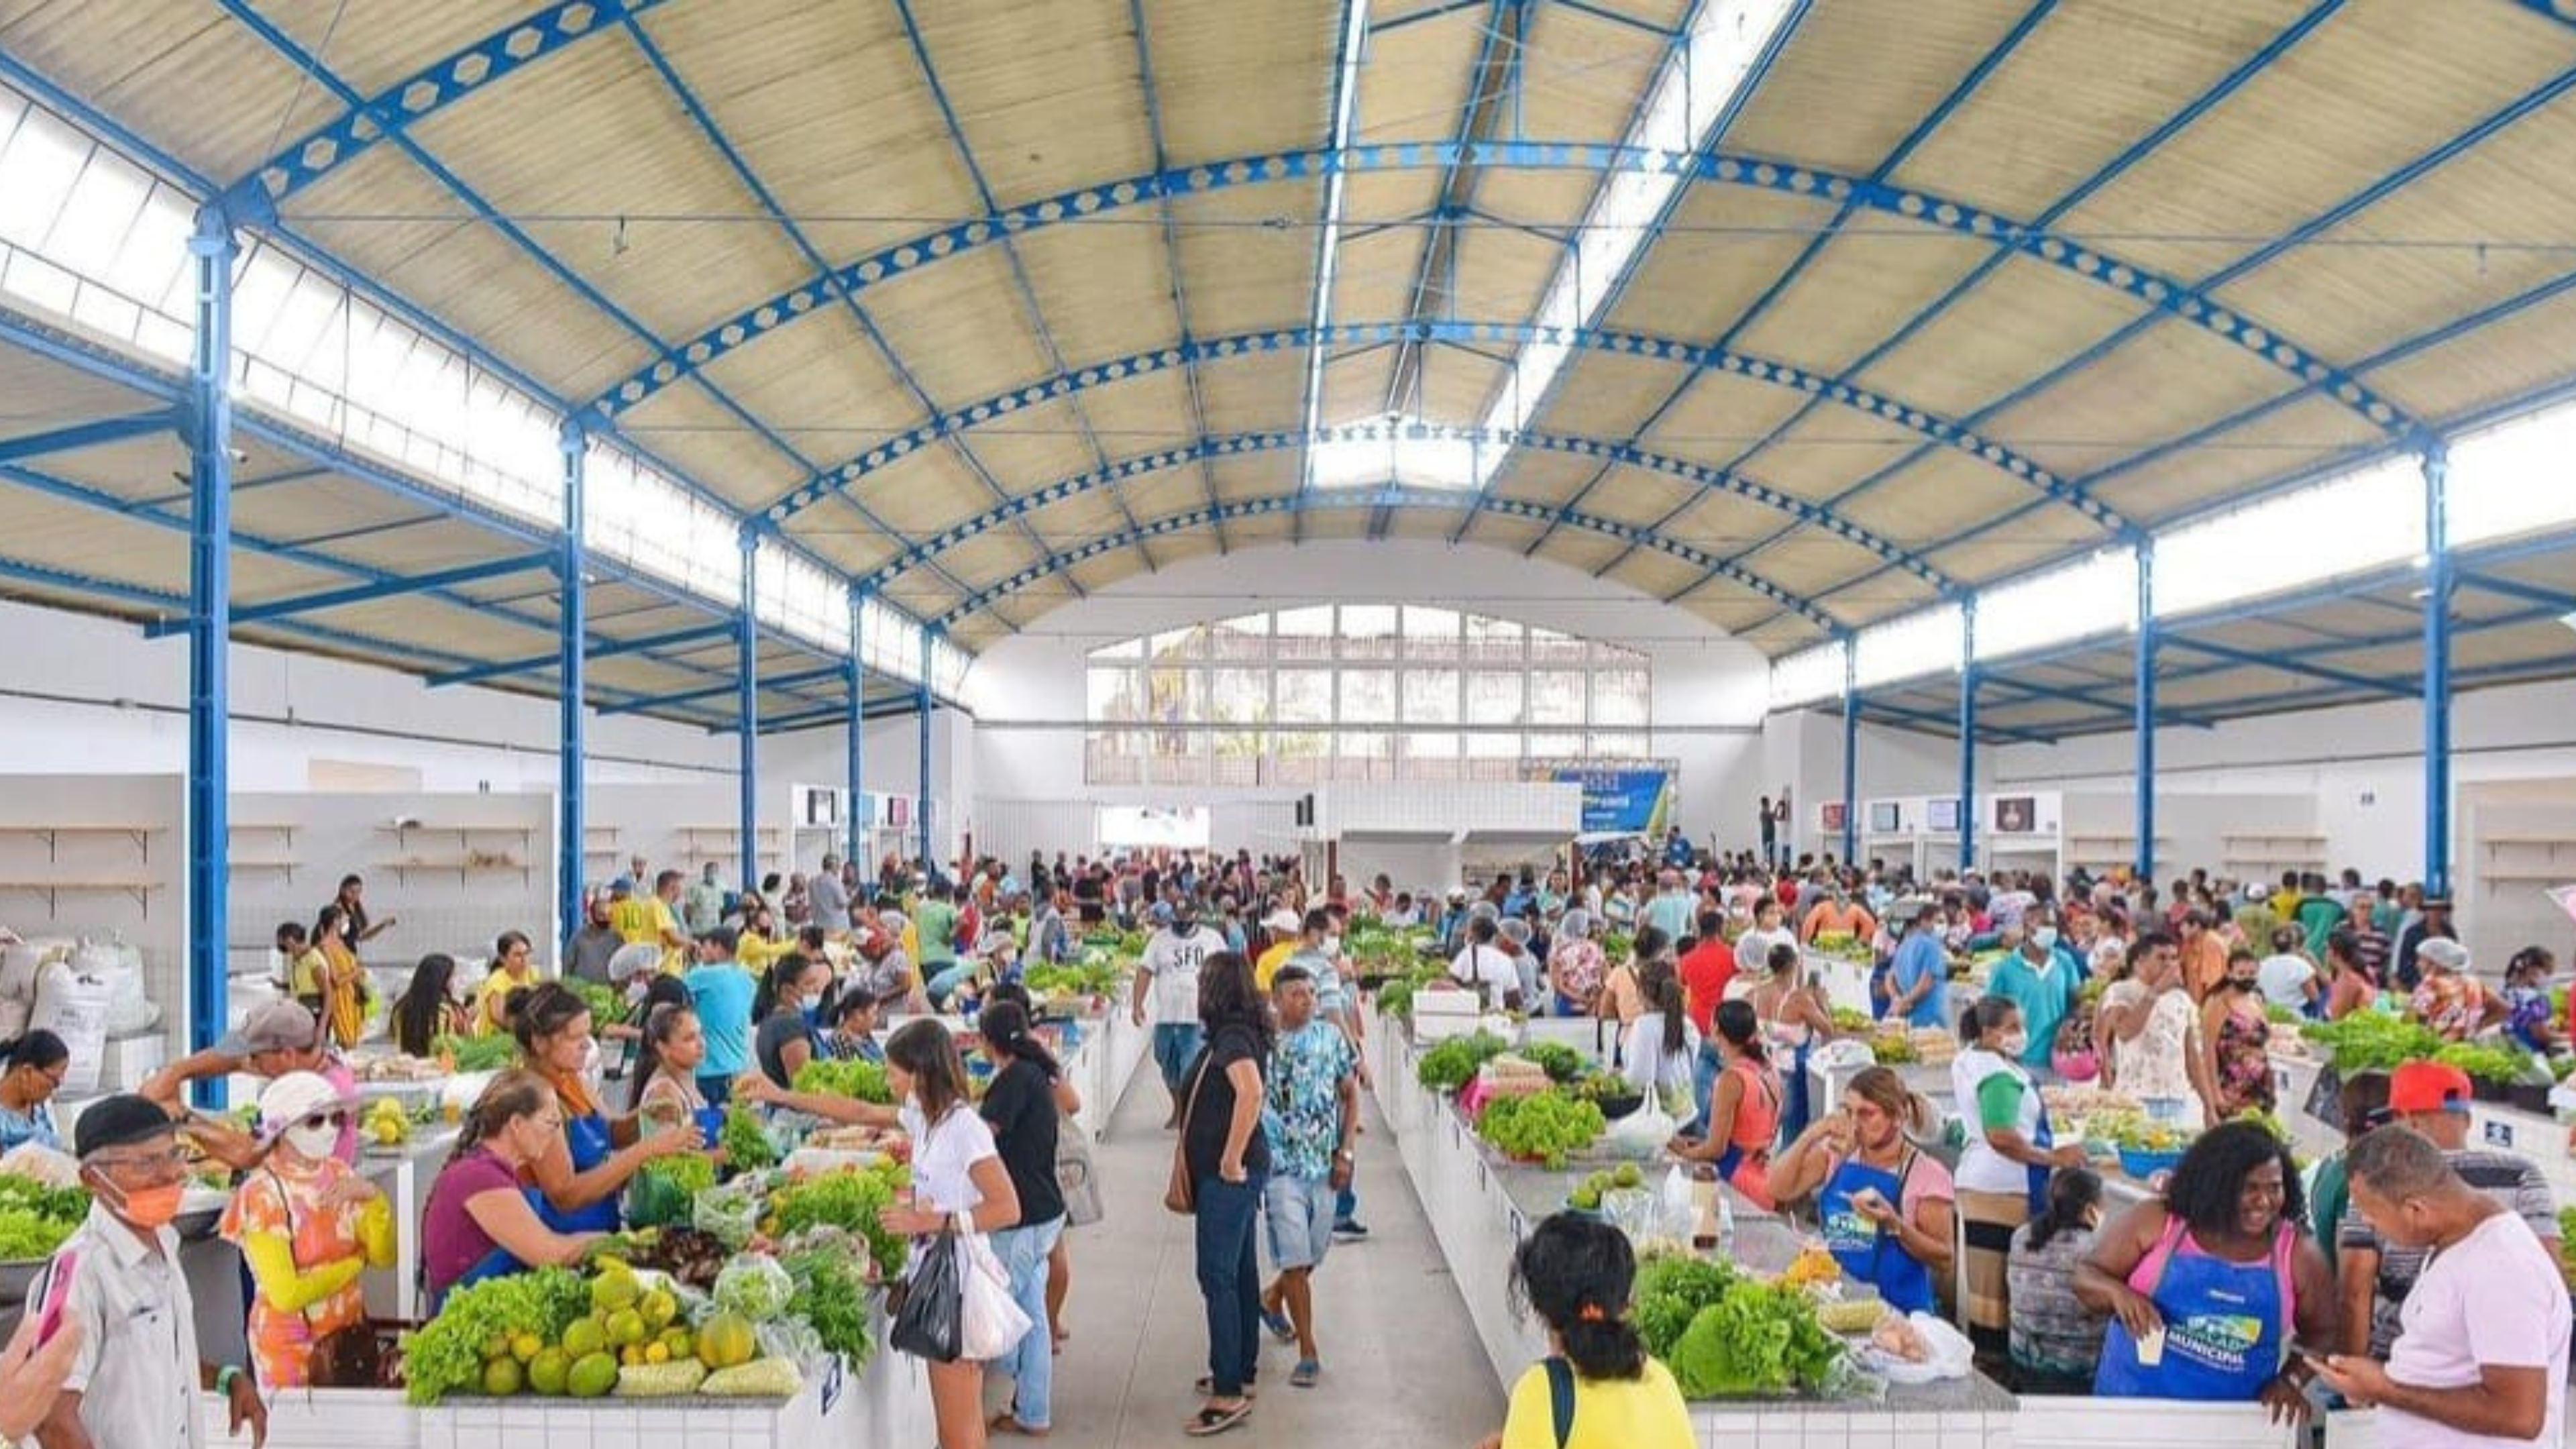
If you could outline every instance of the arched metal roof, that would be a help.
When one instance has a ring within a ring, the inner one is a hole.
[[[1780,27],[1687,145],[1639,139],[1659,83],[1711,18],[1770,8],[1709,0],[1063,0],[854,6],[831,0],[474,0],[398,8],[286,0],[0,0],[0,52],[218,192],[236,220],[286,230],[464,337],[597,432],[625,439],[709,496],[973,648],[1071,593],[1192,553],[1347,533],[1434,537],[1562,559],[1667,599],[1779,652],[2365,455],[2423,447],[2469,418],[2576,382],[2563,340],[2576,321],[2576,19],[2539,0],[2317,0],[1786,0]],[[1310,487],[1309,451],[1394,417],[1500,462],[1474,489]],[[1577,320],[1550,319],[1545,299],[1607,196],[1650,179],[1679,182],[1617,274],[1579,279]],[[506,559],[387,556],[434,597],[485,602]],[[687,682],[679,619],[642,618],[638,700]],[[271,558],[280,594],[328,598],[336,555]],[[447,678],[539,650],[544,618],[529,614],[526,645],[481,663],[410,641]],[[14,482],[64,501],[98,486],[0,456]],[[1563,359],[1522,399],[1515,369],[1541,353]]]

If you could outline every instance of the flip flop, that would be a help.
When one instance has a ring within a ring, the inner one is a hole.
[[[1294,1342],[1296,1337],[1293,1325],[1284,1314],[1265,1311],[1261,1316],[1264,1326],[1278,1339],[1284,1343]]]
[[[1207,1437],[1227,1431],[1241,1424],[1252,1410],[1252,1403],[1248,1397],[1230,1409],[1220,1408],[1214,1405],[1205,1406],[1183,1425],[1184,1433],[1192,1437]]]
[[[1017,1420],[1015,1411],[1006,1410],[991,1417],[987,1423],[988,1434],[1011,1434],[1035,1438],[1043,1438],[1051,1435],[1051,1428],[1026,1426]]]
[[[1203,1398],[1214,1398],[1213,1378],[1206,1376],[1202,1376],[1194,1382],[1193,1391]],[[1241,1396],[1248,1401],[1257,1399],[1258,1395],[1254,1385],[1247,1381],[1241,1387]]]
[[[1310,1388],[1315,1386],[1320,1376],[1320,1362],[1309,1359],[1298,1361],[1293,1370],[1289,1381],[1293,1387]]]

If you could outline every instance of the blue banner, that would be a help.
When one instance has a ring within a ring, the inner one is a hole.
[[[1560,767],[1549,772],[1549,780],[1579,784],[1582,789],[1580,829],[1584,834],[1619,833],[1663,834],[1669,822],[1672,805],[1673,773],[1667,769],[1641,768],[1588,769]]]

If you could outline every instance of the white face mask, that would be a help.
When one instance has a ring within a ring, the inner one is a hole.
[[[1328,935],[1323,938],[1322,946],[1325,953],[1329,956],[1336,956],[1340,953],[1342,938],[1337,935]]]
[[[341,1134],[339,1128],[327,1125],[314,1127],[299,1124],[289,1128],[283,1134],[286,1141],[299,1154],[309,1160],[318,1161],[330,1158],[336,1151]]]
[[[2013,1032],[2001,1038],[1998,1047],[2000,1054],[2008,1058],[2017,1059],[2023,1056],[2029,1046],[2029,1037],[2027,1032]]]
[[[2031,943],[2043,951],[2052,951],[2056,946],[2060,938],[2058,928],[2044,926],[2035,929],[2031,934]]]

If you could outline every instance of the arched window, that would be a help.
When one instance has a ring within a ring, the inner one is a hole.
[[[1524,759],[1643,759],[1649,754],[1651,667],[1642,653],[1511,620],[1428,606],[1355,603],[1292,608],[1190,625],[1098,648],[1088,656],[1086,777],[1091,784],[1304,785],[1333,781],[1517,779]]]

